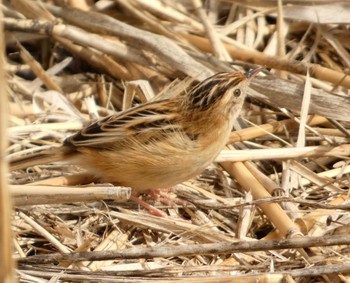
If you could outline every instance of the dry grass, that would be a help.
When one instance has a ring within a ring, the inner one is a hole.
[[[217,162],[196,179],[178,185],[166,195],[183,200],[170,204],[144,199],[168,214],[167,218],[154,217],[129,200],[130,189],[114,187],[109,184],[93,184],[93,179],[74,166],[58,164],[48,164],[10,173],[10,180],[15,210],[12,215],[13,257],[18,260],[17,276],[21,282],[164,282],[180,281],[193,282],[344,282],[350,281],[348,192],[350,180],[350,98],[349,94],[350,78],[347,74],[350,64],[349,4],[335,1],[290,1],[275,1],[209,1],[204,8],[201,1],[152,1],[136,0],[98,1],[92,5],[89,1],[69,1],[69,9],[44,2],[17,0],[2,7],[5,17],[10,122],[8,156],[15,157],[58,145],[68,136],[95,119],[159,97],[169,95],[184,87],[190,77],[200,80],[215,72],[233,69],[248,69],[256,64],[265,66],[267,71],[252,82],[244,109],[227,146],[217,158]]]
[[[11,225],[11,219],[12,207],[8,181],[7,182],[8,170],[8,163],[2,159],[0,166],[0,259],[1,257],[0,266],[0,281],[10,283],[15,282],[14,271],[14,261],[12,258],[12,248]],[[5,44],[4,40],[0,40],[0,94],[1,92],[0,101],[0,151],[3,157],[8,146],[7,134],[6,134],[8,126],[8,111],[7,107],[8,103],[8,98],[6,94],[7,85],[6,78],[6,72],[5,68],[6,64],[5,59]],[[0,39],[4,39],[3,15],[0,10]]]

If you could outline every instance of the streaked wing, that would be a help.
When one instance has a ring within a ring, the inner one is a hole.
[[[165,133],[168,131],[177,131],[180,127],[177,120],[177,114],[168,110],[174,109],[173,102],[168,100],[162,100],[135,107],[128,110],[102,119],[88,126],[72,136],[67,138],[64,144],[68,146],[83,147],[104,147],[104,143],[107,148],[111,143],[116,144],[119,142],[124,142],[129,139],[133,139],[137,136],[141,140],[143,135],[145,139],[149,139],[153,136],[156,137]]]

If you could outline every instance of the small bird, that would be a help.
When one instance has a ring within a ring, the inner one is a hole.
[[[198,175],[212,162],[226,144],[234,122],[242,109],[249,81],[263,68],[256,68],[244,74],[240,72],[226,72],[218,73],[195,85],[190,87],[175,97],[146,103],[104,118],[91,124],[65,140],[62,146],[12,160],[10,166],[12,170],[25,168],[36,165],[60,161],[78,165],[86,169],[100,181],[133,188],[136,192],[141,193],[153,188],[168,188]]]

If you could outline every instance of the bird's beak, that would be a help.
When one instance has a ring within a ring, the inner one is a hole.
[[[257,68],[249,70],[249,71],[244,74],[247,79],[250,79],[256,76],[260,71],[264,69],[263,67],[257,67]]]

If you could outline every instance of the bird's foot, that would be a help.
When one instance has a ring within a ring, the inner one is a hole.
[[[150,197],[152,199],[156,201],[159,200],[162,204],[170,206],[179,205],[185,205],[188,203],[184,200],[182,200],[176,197],[171,197],[171,194],[169,193],[173,192],[173,189],[171,188],[167,189],[151,189],[147,191],[147,193]]]
[[[132,201],[139,205],[140,205],[146,209],[151,214],[155,216],[162,217],[168,217],[168,215],[166,213],[150,204],[144,201],[138,197],[132,195],[130,198]]]
[[[183,200],[173,197],[169,196],[172,191],[171,187],[170,189],[150,189],[145,192],[152,200],[156,201],[160,201],[162,204],[170,206],[181,205],[186,205],[187,202]],[[136,196],[131,196],[131,200],[138,204],[142,206],[147,210],[153,215],[161,217],[167,217],[168,215],[163,211],[151,205],[145,201]]]

